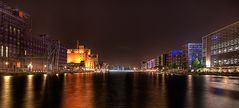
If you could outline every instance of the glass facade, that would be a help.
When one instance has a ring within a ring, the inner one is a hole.
[[[183,49],[185,57],[184,59],[186,64],[187,64],[187,68],[192,68],[192,62],[197,59],[201,61],[202,61],[202,43],[189,43],[185,45],[184,44]]]
[[[210,67],[232,66],[239,66],[239,22],[236,22],[219,30],[212,33],[202,38],[203,44],[203,61],[205,65],[205,66]]]

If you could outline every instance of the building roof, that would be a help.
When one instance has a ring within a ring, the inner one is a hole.
[[[231,24],[221,28],[211,33],[207,34],[208,35],[201,37],[203,38],[211,35],[217,33],[226,29],[230,27],[232,27],[236,25],[238,25],[239,27],[239,21],[235,22]]]

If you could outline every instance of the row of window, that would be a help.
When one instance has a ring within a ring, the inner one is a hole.
[[[235,39],[228,41],[220,43],[221,44],[216,44],[211,47],[211,50],[214,50],[223,48],[236,45],[239,45],[239,38],[235,38]]]
[[[234,64],[238,64],[239,63],[239,59],[237,58],[230,58],[230,59],[216,60],[213,61],[214,64],[225,65]]]
[[[212,51],[212,55],[216,55],[226,53],[235,51],[239,51],[239,44],[237,45],[231,46],[219,49],[214,50]]]
[[[9,56],[8,51],[8,47],[5,47],[5,55],[4,52],[4,46],[2,44],[1,47],[0,53],[1,57],[8,57]]]
[[[16,56],[16,54],[21,54],[19,53],[23,54],[24,53],[25,57],[26,55],[37,54],[44,54],[42,53],[46,51],[41,50],[35,50],[29,49],[28,48],[29,52],[27,50],[23,50],[25,51],[23,52],[21,53],[19,48],[14,47],[6,46],[1,45],[0,48],[0,56],[3,57],[7,57]]]

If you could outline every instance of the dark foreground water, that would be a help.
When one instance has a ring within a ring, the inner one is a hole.
[[[230,77],[208,76],[186,76],[164,75],[148,73],[108,73],[106,74],[86,73],[84,74],[64,74],[56,76],[42,75],[35,76],[31,75],[21,76],[0,76],[0,108],[6,108],[10,107],[15,108],[32,108],[36,107],[53,108],[57,107],[68,108],[123,108],[127,107],[138,108],[239,108],[239,77]]]

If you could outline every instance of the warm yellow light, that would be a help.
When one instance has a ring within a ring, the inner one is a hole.
[[[206,62],[206,66],[207,68],[211,67],[211,63],[208,59]]]
[[[85,58],[80,54],[78,53],[70,53],[68,54],[67,55],[67,63],[82,63],[80,62],[84,61]]]
[[[4,80],[9,80],[11,77],[12,76],[4,76]]]
[[[17,62],[16,67],[19,68],[21,67],[21,62]]]
[[[33,68],[33,66],[30,62],[30,64],[28,64],[28,68]]]
[[[28,78],[32,78],[34,76],[32,75],[28,75]]]

